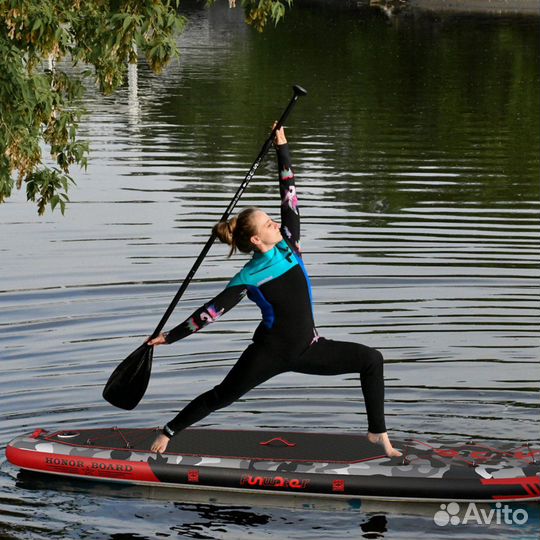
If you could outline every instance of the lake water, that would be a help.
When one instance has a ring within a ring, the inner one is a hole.
[[[179,39],[182,55],[161,77],[153,76],[142,62],[124,88],[107,99],[88,89],[88,114],[80,133],[91,142],[92,154],[88,172],[78,172],[65,218],[56,211],[40,218],[21,192],[0,208],[0,358],[0,445],[35,427],[155,426],[168,421],[187,401],[219,382],[247,344],[258,321],[258,309],[247,300],[201,334],[156,351],[153,376],[146,397],[134,412],[116,410],[100,398],[102,388],[113,368],[153,330],[267,136],[271,124],[289,100],[293,83],[308,89],[289,121],[288,132],[302,208],[304,258],[313,281],[316,319],[321,336],[358,341],[380,349],[386,360],[387,424],[392,434],[537,442],[540,429],[540,286],[540,20],[528,17],[436,16],[412,12],[389,20],[382,11],[298,5],[278,28],[259,34],[243,24],[241,11],[220,6],[210,11],[188,3],[189,28]],[[417,538],[420,530],[430,538],[537,538],[540,519],[539,505],[529,507],[529,522],[523,526],[499,525],[438,527],[432,519],[439,506],[420,505],[269,508],[263,497],[246,501],[176,500],[140,490],[129,492],[86,484],[53,482],[23,476],[0,456],[0,538],[99,538],[115,540],[162,538]],[[200,426],[365,432],[366,422],[357,376],[323,378],[288,373],[274,379],[201,422]],[[177,324],[218,291],[247,260],[239,255],[227,260],[227,247],[215,244],[170,322]],[[270,154],[240,203],[260,205],[277,217],[274,157]]]

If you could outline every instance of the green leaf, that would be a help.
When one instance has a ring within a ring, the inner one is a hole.
[[[36,18],[36,20],[35,20],[31,30],[31,33],[36,32],[42,26],[42,22],[40,18]]]

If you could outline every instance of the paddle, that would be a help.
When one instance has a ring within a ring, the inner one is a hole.
[[[145,342],[120,363],[110,376],[103,392],[103,397],[114,406],[128,410],[135,408],[144,395],[148,384],[151,372],[153,355],[153,347]],[[299,98],[306,95],[307,91],[296,84],[293,88],[293,96],[263,145],[258,155],[222,216],[221,221],[227,220],[241,197],[273,142],[276,131],[282,127]],[[152,334],[150,339],[157,337],[161,332],[212,245],[216,239],[216,235],[212,233],[156,328]]]

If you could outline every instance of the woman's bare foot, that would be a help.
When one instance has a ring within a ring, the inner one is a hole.
[[[394,448],[391,443],[387,432],[381,433],[376,434],[368,432],[368,440],[372,443],[376,444],[380,444],[383,448],[385,452],[388,457],[399,457],[403,454]]]

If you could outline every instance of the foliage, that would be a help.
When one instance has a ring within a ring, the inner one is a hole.
[[[241,2],[246,14],[246,22],[254,27],[260,32],[264,29],[269,20],[271,20],[276,24],[285,17],[286,7],[292,7],[292,0],[241,0]]]
[[[37,203],[39,214],[43,214],[48,204],[53,209],[58,205],[63,213],[66,207],[68,186],[74,182],[69,173],[70,166],[74,164],[86,167],[89,148],[87,143],[77,139],[77,128],[84,110],[82,104],[84,77],[92,76],[102,92],[111,93],[123,82],[128,63],[137,61],[137,51],[144,55],[152,70],[158,74],[178,52],[174,36],[184,26],[184,19],[177,12],[178,0],[0,0],[0,203],[9,197],[14,186],[13,176],[17,176],[17,188],[26,185],[27,198]],[[91,66],[94,71],[71,69],[69,74],[54,65],[62,59],[75,66],[80,65]],[[46,144],[56,166],[44,166],[42,152]]]
[[[77,139],[77,130],[83,114],[84,78],[92,78],[103,93],[111,94],[124,82],[128,62],[135,63],[141,53],[155,73],[160,73],[171,59],[179,54],[175,38],[185,25],[185,18],[178,13],[180,0],[0,0],[0,203],[10,197],[16,180],[17,189],[26,186],[27,199],[37,203],[38,213],[42,215],[49,204],[52,210],[58,205],[63,214],[68,201],[67,190],[74,182],[68,171],[73,164],[86,168],[89,150],[88,143]],[[246,22],[261,31],[270,19],[277,24],[293,0],[241,0],[246,13]],[[44,165],[43,152],[47,146],[55,166]],[[68,73],[57,66],[61,60],[63,66],[71,66]]]

